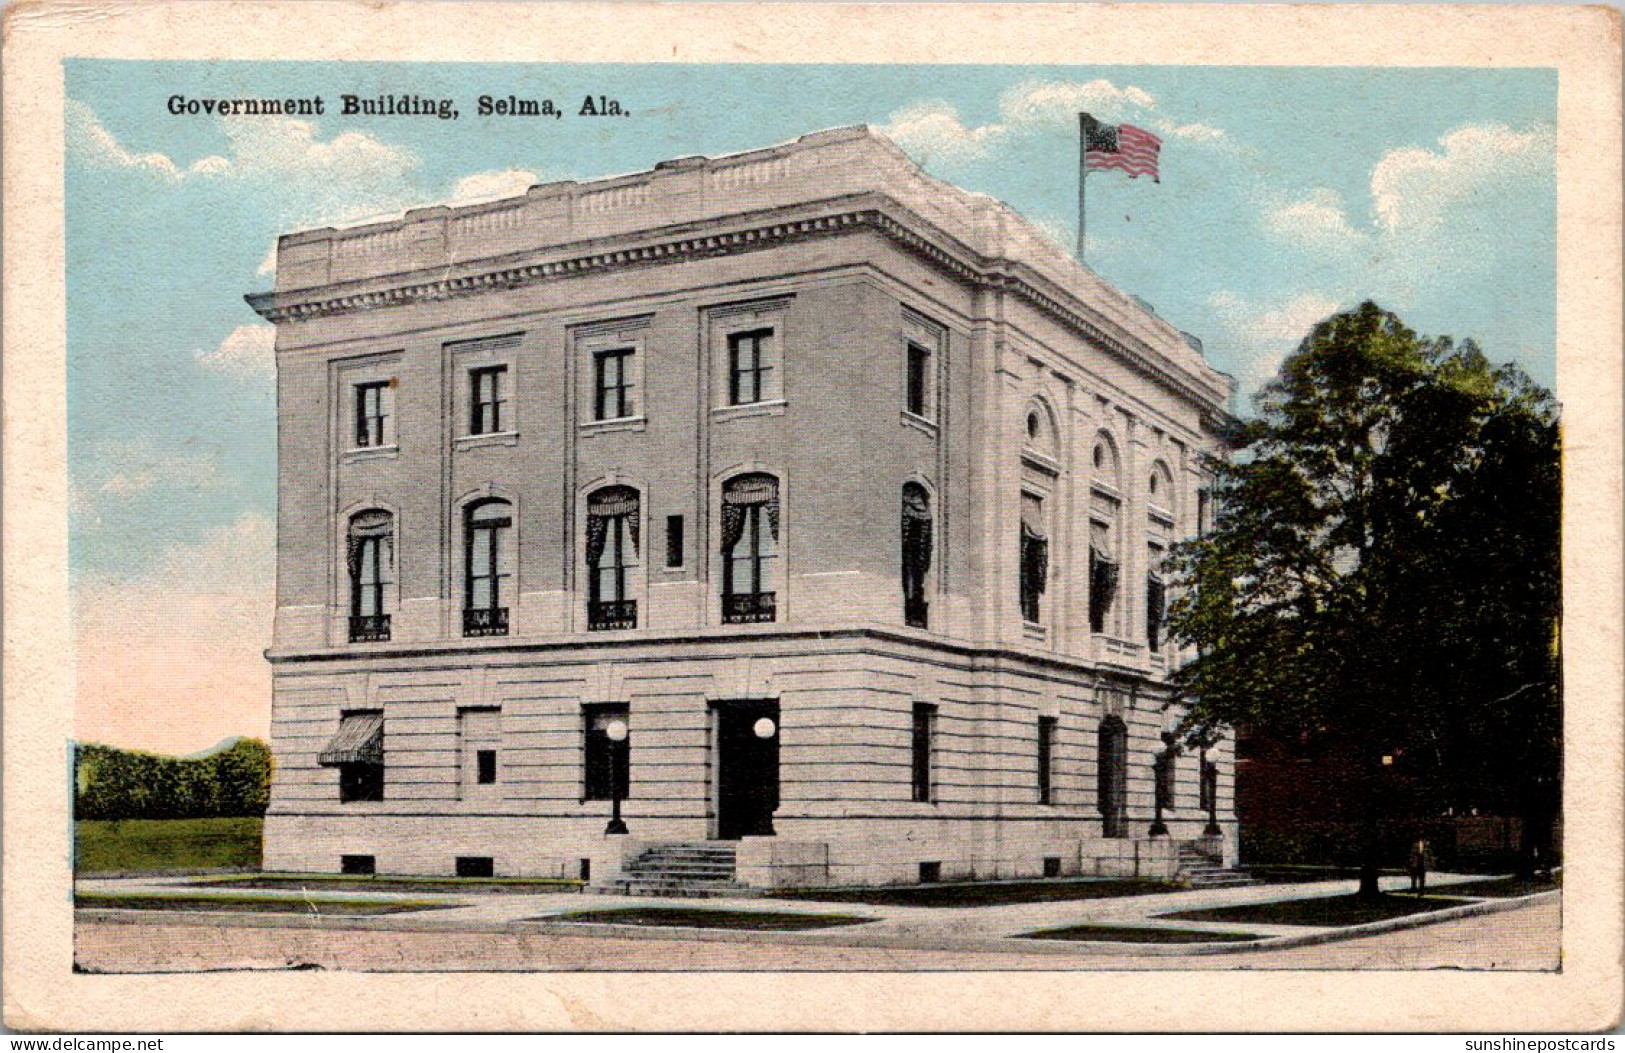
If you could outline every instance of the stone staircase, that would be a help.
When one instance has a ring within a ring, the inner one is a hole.
[[[764,890],[744,885],[736,881],[736,849],[732,844],[708,842],[653,845],[646,849],[621,872],[589,888],[589,892],[612,895],[693,898],[760,896]]]
[[[1202,842],[1182,842],[1179,847],[1177,881],[1194,889],[1252,886],[1264,883],[1244,871],[1225,868],[1222,864],[1222,855]]]

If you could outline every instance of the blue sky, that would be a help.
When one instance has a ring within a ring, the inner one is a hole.
[[[1317,319],[1371,297],[1423,332],[1477,338],[1493,360],[1516,360],[1544,385],[1554,382],[1555,71],[1179,67],[577,66],[573,65],[67,62],[67,257],[71,570],[84,640],[123,640],[129,653],[97,675],[81,665],[81,735],[164,748],[195,748],[236,730],[263,733],[275,468],[270,332],[242,302],[242,293],[270,287],[267,257],[279,232],[395,212],[416,205],[519,193],[532,182],[633,172],[674,156],[744,151],[829,126],[868,123],[889,134],[932,174],[1008,202],[1068,247],[1074,241],[1078,110],[1148,128],[1164,137],[1161,184],[1104,172],[1089,177],[1089,265],[1205,341],[1210,361],[1239,379],[1246,398]],[[330,115],[309,120],[169,116],[166,99],[324,95]],[[458,120],[337,116],[338,94],[406,93],[456,100]],[[476,116],[478,95],[555,98],[568,114],[560,121]],[[586,94],[616,97],[633,115],[592,120],[573,115]]]

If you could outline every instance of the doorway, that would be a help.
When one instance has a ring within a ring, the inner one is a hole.
[[[1117,716],[1107,716],[1101,722],[1098,735],[1097,761],[1098,765],[1098,805],[1102,817],[1102,835],[1109,838],[1125,837],[1127,833],[1126,803],[1127,799],[1127,727]]]
[[[750,700],[718,703],[713,707],[717,724],[716,837],[723,840],[735,840],[747,836],[774,835],[773,815],[779,804],[779,710],[777,700]]]

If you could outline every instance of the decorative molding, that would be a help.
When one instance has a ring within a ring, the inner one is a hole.
[[[251,294],[244,298],[264,319],[277,324],[416,303],[455,299],[561,279],[639,266],[752,251],[801,240],[871,229],[965,283],[995,292],[1009,292],[1062,322],[1086,339],[1118,355],[1134,367],[1164,380],[1204,407],[1219,422],[1231,416],[1217,405],[1223,397],[1196,387],[1189,378],[1165,365],[1160,351],[1135,336],[1110,333],[1104,322],[1088,316],[1086,304],[1021,262],[982,256],[887,197],[886,208],[857,208],[796,220],[784,220],[722,233],[686,236],[545,262],[511,265],[500,269],[333,296],[304,299],[317,289]],[[771,309],[774,304],[787,304],[790,296],[780,295],[768,299],[706,307],[708,313]],[[929,229],[954,246],[951,250],[915,229],[915,225]],[[894,209],[911,219],[907,224],[890,212]]]

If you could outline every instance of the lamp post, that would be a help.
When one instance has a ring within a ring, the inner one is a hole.
[[[1221,835],[1222,831],[1217,821],[1218,797],[1218,769],[1217,762],[1207,758],[1206,751],[1216,747],[1219,740],[1215,738],[1209,742],[1203,756],[1203,767],[1201,775],[1204,784],[1207,807],[1207,822],[1203,836],[1212,837]]]
[[[612,816],[605,830],[606,835],[624,835],[628,833],[628,829],[621,816],[621,799],[619,760],[620,750],[619,745],[627,740],[629,732],[628,723],[624,720],[618,718],[610,720],[603,731],[611,743],[609,751],[610,767],[610,783],[612,806]]]

